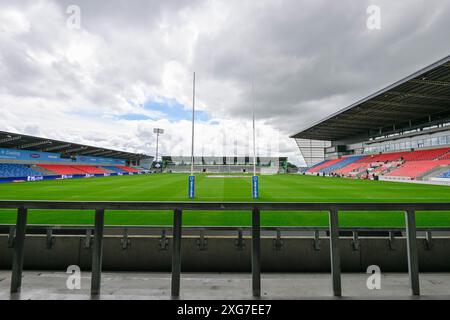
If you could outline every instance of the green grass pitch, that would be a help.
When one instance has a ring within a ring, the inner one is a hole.
[[[142,175],[47,181],[23,183],[0,183],[0,200],[50,200],[95,201],[187,201],[187,174],[160,174],[158,175]],[[317,202],[450,202],[450,187],[377,181],[369,181],[298,175],[262,175],[260,179],[260,201]],[[196,201],[251,201],[251,176],[218,178],[202,174],[196,176]],[[194,226],[250,226],[250,212],[199,212],[189,211],[183,213],[183,224]],[[404,226],[404,215],[400,212],[340,212],[340,226],[389,227]],[[111,225],[172,225],[172,216],[171,212],[155,211],[107,211],[105,215],[105,223]],[[323,212],[262,212],[262,226],[328,226],[327,214]],[[93,224],[93,211],[30,210],[28,222],[34,224]],[[436,227],[450,226],[450,212],[417,212],[417,226]],[[15,224],[16,214],[15,210],[0,209],[0,224]]]

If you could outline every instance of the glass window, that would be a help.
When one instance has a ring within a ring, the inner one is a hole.
[[[444,136],[442,136],[438,138],[438,141],[439,145],[443,145],[446,144],[446,137]]]
[[[424,147],[425,145],[424,140],[418,140],[417,143],[417,147],[420,148]]]
[[[438,138],[436,137],[431,139],[431,144],[434,146],[438,145]]]
[[[407,141],[405,144],[405,149],[410,149],[412,144],[411,141]]]

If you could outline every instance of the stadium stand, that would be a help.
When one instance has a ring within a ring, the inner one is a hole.
[[[328,161],[329,160],[324,160],[312,166],[307,169],[307,171],[308,173],[310,169],[311,170],[319,166],[320,166]]]
[[[108,171],[103,169],[100,167],[85,165],[77,165],[72,167],[78,170],[84,171],[85,173],[92,174],[97,174],[108,173]]]
[[[320,164],[316,165],[316,166],[311,168],[308,170],[306,171],[309,173],[316,173],[324,171],[321,169],[324,169],[342,160],[340,159],[331,159],[333,160],[328,160],[323,162]]]
[[[115,166],[101,166],[100,168],[104,169],[105,170],[109,170],[107,171],[118,173],[122,173],[126,172],[126,171],[119,168]]]
[[[132,168],[124,166],[104,166],[100,167],[89,165],[59,165],[39,164],[38,166],[51,172],[55,174],[100,174],[112,172],[122,173],[129,172],[135,173],[140,171],[139,170]]]
[[[406,177],[411,179],[415,179],[420,176],[437,167],[437,166],[446,165],[450,164],[450,160],[425,160],[421,161],[412,161],[408,162],[396,169],[385,175],[391,177]]]
[[[414,151],[407,153],[402,156],[405,161],[414,161],[429,160],[433,160],[438,159],[443,156],[447,154],[450,150],[450,148],[440,148],[436,149],[431,149]]]
[[[37,166],[39,165],[34,164],[30,166],[32,167],[31,168],[35,171],[40,172],[38,173],[42,176],[47,176],[54,175],[54,173],[44,168]]]
[[[450,150],[449,152],[445,154],[438,159],[442,160],[450,160]]]
[[[372,174],[389,176],[393,177],[398,176],[414,179],[423,175],[433,169],[446,164],[447,163],[439,160],[450,160],[450,148],[438,148],[436,149],[431,149],[401,152],[386,153],[367,156],[357,156],[345,158],[338,161],[332,162],[332,160],[324,161],[315,167],[317,169],[306,171],[312,173],[318,172],[329,173],[335,173],[350,176],[356,176],[361,173],[366,172]]]
[[[137,169],[125,166],[114,166],[126,172],[136,173],[139,172]]]
[[[343,158],[339,159],[342,161],[339,161],[326,167],[325,169],[321,170],[320,171],[320,172],[329,173],[333,172],[337,173],[336,170],[343,168],[357,161],[364,157],[362,156],[353,156],[351,157]]]
[[[67,165],[58,165],[42,164],[38,164],[38,166],[50,171],[55,174],[65,175],[78,174],[85,174],[87,173],[81,170],[80,170],[75,167]]]
[[[396,152],[394,153],[386,153],[367,156],[366,156],[362,158],[355,162],[361,163],[380,162],[391,161],[400,160],[404,155],[408,153],[409,152]]]
[[[154,158],[149,155],[125,152],[56,140],[31,136],[15,133],[0,131],[0,183],[27,181],[33,181],[90,177],[113,176],[140,173],[148,173]]]
[[[29,165],[21,164],[6,164],[2,163],[4,164],[0,164],[0,177],[5,177],[3,178],[12,177],[22,177],[33,176],[37,176],[41,175],[41,173],[32,169]]]
[[[349,157],[323,161],[306,171],[308,173],[326,173],[324,174],[334,173],[354,177],[354,176],[367,177],[367,173],[374,175],[383,175],[389,177],[403,177],[411,179],[415,179],[423,175],[440,166],[446,165],[450,159],[450,148],[439,148],[435,149],[431,149],[401,152],[386,153],[367,156],[351,156]]]
[[[358,169],[365,167],[365,164],[362,164],[356,161],[357,162],[351,163],[335,171],[337,174],[341,174],[346,175],[350,173],[355,171],[359,171]]]
[[[442,85],[448,83],[450,72],[450,55],[378,91],[343,108],[339,111],[329,115],[318,122],[312,123],[289,137],[294,138],[307,166],[306,173],[324,172],[331,175],[336,174],[354,177],[378,180],[420,180],[438,184],[442,182],[435,179],[447,174],[450,158],[450,109],[437,100],[450,100],[449,88]],[[347,164],[337,159],[364,154],[359,160]]]

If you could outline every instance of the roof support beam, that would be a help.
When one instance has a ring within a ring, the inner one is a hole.
[[[359,131],[360,130],[354,130],[356,131],[350,130],[338,130],[332,129],[328,130],[324,129],[319,129],[312,131],[308,131],[305,133],[312,134],[331,134],[335,133],[344,134],[352,134]]]
[[[114,153],[114,151],[108,150],[100,152],[96,153],[93,153],[92,156],[100,156],[109,155],[110,153]]]
[[[444,81],[427,80],[421,79],[413,79],[415,80],[410,80],[409,82],[417,84],[433,85],[438,86],[443,86],[450,87],[450,82]]]
[[[104,149],[90,149],[92,150],[87,150],[80,153],[78,154],[83,155],[89,155],[100,152],[105,151]]]
[[[413,109],[411,110],[423,109],[424,107],[428,108],[439,109],[439,110],[444,109],[448,109],[448,106],[432,105],[414,104],[408,103],[404,103],[385,101],[374,100],[370,100],[364,103],[369,104],[374,104],[392,106],[396,106],[404,108]],[[395,113],[399,113],[396,109]],[[413,113],[417,114],[417,111],[413,112]],[[373,110],[376,111],[378,110]],[[388,111],[391,112],[393,111]]]
[[[450,96],[445,96],[431,95],[423,94],[408,92],[393,91],[389,91],[385,94],[390,95],[406,97],[409,97],[425,99],[450,101]]]
[[[342,117],[335,119],[335,123],[331,122],[330,121],[329,125],[333,125],[339,122],[342,123],[358,124],[365,125],[365,126],[377,123],[380,124],[384,124],[390,119],[392,120],[392,118],[387,119],[388,118],[384,115],[379,115],[375,114],[371,113],[373,114],[368,114],[363,116],[359,115],[352,115],[348,117]]]
[[[121,153],[116,151],[114,151],[108,154],[109,157],[113,157],[114,156],[115,157],[119,155],[121,155]]]
[[[23,137],[19,136],[15,136],[11,137],[8,137],[0,140],[0,144],[3,143],[5,143],[13,141],[19,140]]]
[[[18,146],[18,149],[24,149],[37,146],[53,143],[49,140],[45,140],[43,141],[39,141],[22,145]]]
[[[61,144],[63,145],[59,145],[43,149],[42,151],[53,151],[58,150],[69,147],[73,144]]]
[[[367,129],[367,125],[355,125],[355,123],[349,121],[349,124],[340,123],[340,122],[333,124],[330,125],[331,128],[345,129],[360,130],[365,130]]]
[[[64,152],[69,153],[75,152],[87,149],[89,147],[85,146],[81,146],[81,147],[74,148],[66,150],[63,150]]]

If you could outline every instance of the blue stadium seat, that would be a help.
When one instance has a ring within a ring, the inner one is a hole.
[[[324,168],[324,169],[319,170],[319,172],[328,173],[330,173],[337,170],[342,168],[364,157],[365,156],[350,156],[352,157],[342,158],[344,159],[340,161],[329,166]]]
[[[0,177],[6,178],[17,177],[35,176],[39,176],[43,174],[39,172],[32,169],[31,169],[29,165],[21,164],[8,164],[0,163]]]
[[[320,162],[315,164],[307,169],[308,170],[314,169],[314,168],[319,166],[328,161],[329,160],[324,160]]]
[[[438,177],[441,178],[450,178],[450,170],[444,173],[440,176]]]

